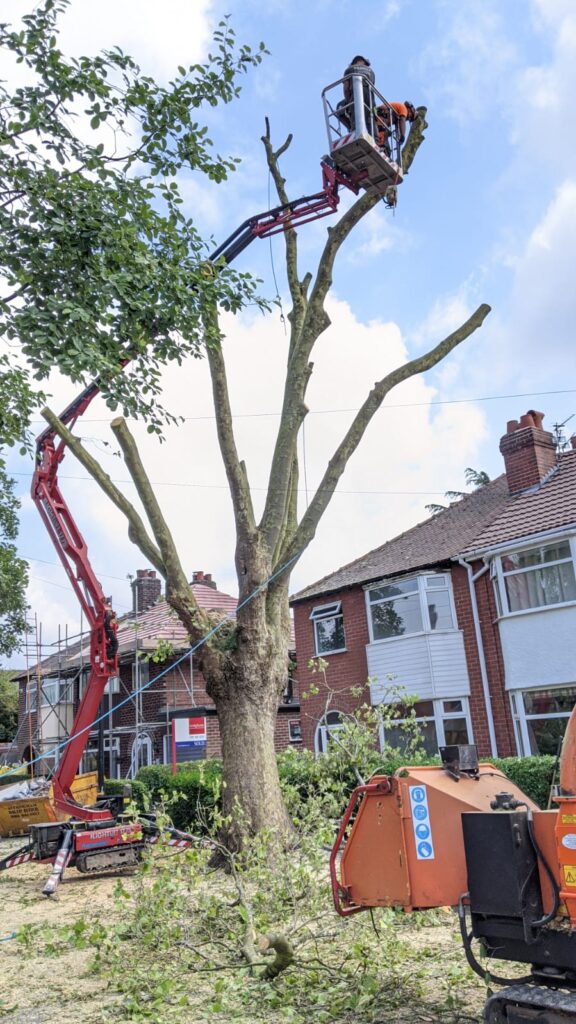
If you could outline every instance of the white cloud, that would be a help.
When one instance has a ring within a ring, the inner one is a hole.
[[[473,311],[474,306],[469,297],[469,286],[465,283],[456,294],[442,297],[436,300],[424,318],[410,334],[410,341],[418,348],[426,348],[437,344],[444,338],[467,320]]]
[[[393,212],[380,206],[374,209],[369,216],[361,221],[355,236],[356,244],[352,243],[346,253],[345,258],[347,262],[356,264],[372,259],[381,253],[393,249],[400,252],[405,252],[409,250],[412,244],[411,234],[405,229],[396,224],[393,217]]]
[[[507,34],[504,17],[499,5],[491,0],[483,0],[482,5],[475,0],[449,0],[438,7],[439,31],[416,62],[422,78],[426,81],[429,100],[463,125],[469,124],[473,119],[492,119],[500,108],[500,99],[509,84],[509,77],[518,62],[518,50],[516,44]]]
[[[92,53],[118,45],[137,60],[145,71],[166,80],[175,74],[178,65],[188,66],[205,58],[210,37],[210,20],[212,0],[165,0],[160,6],[152,0],[98,0],[98,4],[72,3],[62,19],[62,45],[65,51],[77,56],[83,53]]]

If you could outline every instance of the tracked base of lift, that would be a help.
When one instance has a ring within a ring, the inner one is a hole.
[[[375,189],[383,198],[389,188],[402,183],[403,175],[401,167],[387,157],[368,134],[351,132],[332,144],[331,156],[336,167],[355,181],[361,187],[371,191]]]

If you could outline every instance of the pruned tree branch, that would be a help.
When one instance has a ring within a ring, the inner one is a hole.
[[[218,439],[231,493],[236,524],[242,540],[254,535],[256,528],[254,512],[248,478],[245,463],[240,460],[236,446],[224,358],[219,341],[212,341],[206,348],[212,384]],[[205,324],[210,317],[209,329],[215,337],[218,332],[218,313],[214,306],[210,311],[204,314]]]
[[[141,551],[162,576],[166,578],[166,568],[160,551],[149,536],[144,523],[134,507],[118,489],[96,460],[87,452],[80,441],[49,408],[45,407],[42,411],[42,415],[53,429],[114,504],[127,518],[129,525],[128,534],[131,541],[139,547]]]
[[[303,294],[301,284],[298,277],[297,260],[297,238],[296,231],[292,228],[288,228],[284,231],[286,250],[286,260],[287,276],[293,307],[291,315],[291,321],[296,328],[303,313],[305,300]],[[274,150],[270,138],[270,127],[268,118],[265,119],[266,130],[261,140],[264,146],[268,168],[275,185],[279,200],[282,205],[287,204],[289,200],[285,187],[285,180],[281,174],[278,162],[280,157],[289,147],[292,141],[292,137],[290,133],[278,150]]]
[[[466,322],[439,343],[435,348],[394,370],[375,384],[353,421],[344,438],[329,461],[325,474],[288,548],[282,552],[280,563],[305,549],[313,538],[318,524],[351,457],[363,436],[369,423],[391,389],[405,380],[434,366],[480,327],[490,311],[490,306],[482,303]]]
[[[184,572],[169,528],[164,517],[138,451],[136,443],[125,421],[121,416],[111,421],[111,428],[121,448],[126,466],[133,481],[149,521],[162,558],[165,578],[170,578],[172,585],[186,587],[188,582]]]
[[[287,259],[290,288],[294,306],[294,315],[291,321],[292,332],[288,370],[286,378],[282,414],[271,468],[265,508],[260,526],[271,551],[277,548],[287,505],[290,474],[299,431],[306,411],[304,400],[313,365],[309,360],[317,339],[331,323],[324,306],[332,281],[334,263],[340,248],[356,225],[380,200],[380,194],[369,191],[361,196],[336,224],[328,229],[328,238],[319,261],[317,272],[310,297],[305,301],[303,296],[307,291],[310,279],[305,279],[305,293],[297,278],[296,265],[290,266],[291,252],[287,238]],[[426,108],[421,107],[405,147],[407,168],[411,165],[424,137]],[[283,188],[283,180],[279,174],[269,136],[269,127],[267,123],[267,134],[263,139],[271,172],[278,187]],[[294,255],[296,242],[294,237]]]

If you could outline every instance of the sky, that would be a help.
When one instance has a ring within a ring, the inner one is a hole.
[[[217,151],[241,157],[240,169],[222,186],[189,175],[182,185],[186,208],[205,237],[219,244],[248,216],[276,204],[260,140],[268,116],[276,146],[291,132],[294,138],[281,164],[291,198],[316,191],[321,185],[319,163],[327,147],[321,100],[321,89],[338,78],[355,53],[370,58],[379,91],[391,101],[408,99],[429,109],[427,138],[400,190],[396,212],[377,206],[353,232],[337,261],[328,309],[332,324],[316,344],[304,437],[300,440],[302,512],[349,422],[375,381],[403,361],[434,346],[484,301],[493,307],[485,326],[432,372],[403,384],[389,395],[350,463],[313,542],[292,575],[293,592],[416,524],[447,490],[464,489],[464,469],[469,466],[497,475],[504,469],[497,445],[507,423],[532,407],[544,411],[548,429],[576,413],[576,358],[574,352],[576,236],[576,4],[569,0],[364,0],[360,9],[354,0],[163,0],[100,0],[97,6],[74,0],[62,21],[61,47],[74,56],[119,44],[149,73],[167,83],[177,66],[205,59],[218,20],[229,13],[239,40],[255,46],[263,39],[271,55],[245,77],[241,99],[208,115]],[[211,572],[220,589],[235,593],[233,520],[225,476],[217,447],[207,366],[197,359],[181,368],[169,367],[164,374],[164,405],[187,419],[160,444],[139,423],[132,426],[187,571]],[[262,278],[261,292],[281,303],[267,319],[252,310],[223,322],[238,449],[246,461],[257,510],[263,498],[281,398],[287,343],[284,319],[289,309],[281,237],[252,243],[235,265]],[[92,563],[119,615],[131,607],[129,577],[147,562],[128,540],[125,523],[71,455],[59,474],[63,490],[87,540]],[[12,453],[8,462],[22,501],[19,550],[30,562],[30,616],[46,646],[79,629],[79,608],[29,495],[31,461]],[[109,429],[110,411],[96,400],[77,431],[130,498],[135,495]],[[300,269],[315,272],[329,220],[299,228]],[[55,376],[47,385],[53,410],[61,410],[75,395],[75,387]],[[3,0],[3,19],[16,21],[26,7],[21,0]],[[576,427],[576,416],[564,428],[568,437]],[[14,71],[0,64],[3,78]]]

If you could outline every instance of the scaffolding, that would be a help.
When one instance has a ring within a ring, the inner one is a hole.
[[[58,625],[56,641],[45,643],[43,625],[35,614],[23,643],[26,670],[19,675],[20,691],[18,729],[5,757],[8,762],[42,760],[29,766],[30,775],[52,776],[58,764],[61,749],[69,735],[75,711],[84,691],[89,669],[89,637],[81,617],[79,633],[70,634],[67,626]],[[112,779],[123,775],[132,779],[141,767],[155,762],[168,763],[171,749],[169,711],[174,708],[195,705],[193,658],[176,666],[165,689],[165,705],[160,716],[146,717],[142,688],[147,683],[150,670],[149,655],[140,641],[138,612],[134,611],[128,618],[133,631],[133,643],[121,655],[121,673],[109,681],[100,706],[99,716],[105,716],[100,730],[96,727],[90,731],[80,770],[94,770],[99,746],[103,746],[105,774]],[[129,712],[115,713],[116,705],[126,700]],[[154,744],[161,729],[160,747]]]

